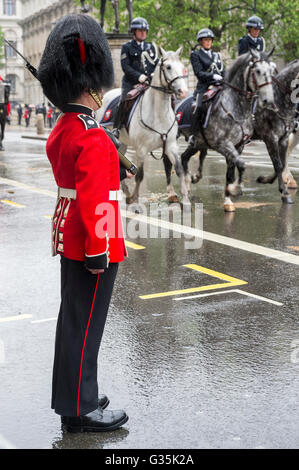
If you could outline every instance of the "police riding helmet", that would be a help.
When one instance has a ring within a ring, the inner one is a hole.
[[[66,16],[57,22],[49,36],[44,50],[38,70],[38,76],[44,93],[53,104],[63,111],[65,105],[79,98],[83,91],[88,91],[93,97],[104,87],[112,86],[114,78],[112,58],[108,42],[101,27],[91,16],[79,14]]]
[[[246,26],[249,30],[249,28],[254,28],[262,30],[264,29],[264,25],[262,20],[260,17],[256,16],[251,16],[247,21]]]
[[[198,41],[205,38],[209,38],[214,39],[214,34],[209,28],[205,28],[201,30],[200,30],[197,35],[197,41]]]
[[[142,29],[148,31],[149,29],[149,25],[146,19],[142,18],[143,17],[139,17],[132,20],[130,27],[131,32],[133,32],[138,29]]]

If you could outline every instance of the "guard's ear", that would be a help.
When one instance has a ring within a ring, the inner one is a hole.
[[[273,54],[275,50],[275,45],[269,53],[266,53],[267,57],[270,58]]]
[[[178,58],[179,58],[183,49],[183,46],[179,47],[175,53],[177,57]]]
[[[167,54],[165,50],[164,50],[162,46],[159,46],[159,51],[160,55],[163,59],[165,58]]]
[[[259,54],[255,49],[251,49],[250,47],[249,51],[253,58],[258,59],[260,58]]]

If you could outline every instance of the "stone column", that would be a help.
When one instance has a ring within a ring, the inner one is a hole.
[[[114,68],[114,74],[115,76],[114,81],[113,88],[117,88],[121,87],[121,81],[123,76],[123,72],[121,68],[121,64],[120,60],[121,52],[122,45],[132,39],[132,34],[116,33],[106,33],[107,38],[110,46],[113,62]]]

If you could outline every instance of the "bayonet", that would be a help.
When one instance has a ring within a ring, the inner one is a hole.
[[[5,43],[9,45],[25,62],[26,63],[26,67],[31,73],[36,79],[37,77],[37,69],[31,64],[30,63],[16,48],[11,42],[5,39],[4,38]]]

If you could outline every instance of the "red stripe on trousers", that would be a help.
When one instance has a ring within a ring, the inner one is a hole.
[[[79,378],[78,390],[77,407],[77,416],[79,416],[79,409],[80,391],[81,379],[82,371],[83,359],[85,346],[88,332],[90,322],[93,310],[96,294],[99,281],[99,275],[98,273],[97,281],[94,293],[91,309],[88,322],[86,329],[83,346],[81,356],[81,360]]]

